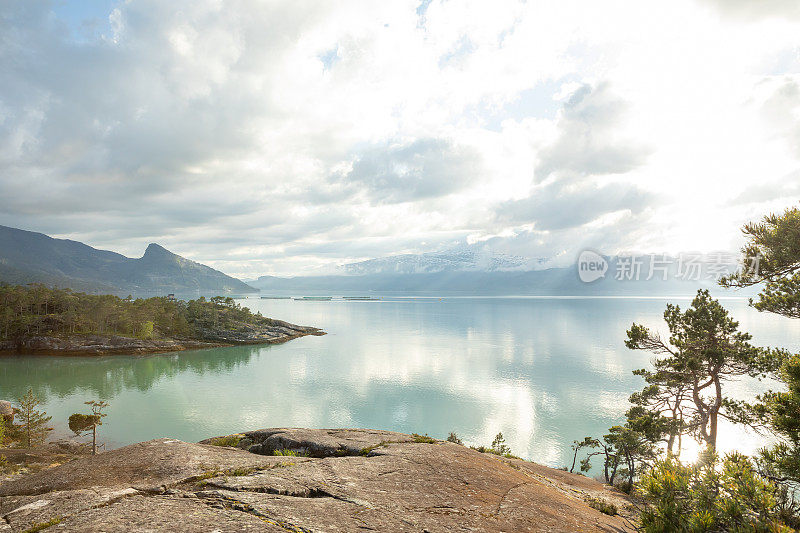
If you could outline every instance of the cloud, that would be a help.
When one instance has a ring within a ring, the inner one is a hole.
[[[539,3],[505,0],[492,3],[429,1],[304,3],[279,0],[258,5],[238,0],[131,0],[80,5],[42,0],[8,0],[0,18],[0,223],[78,240],[136,256],[153,240],[193,259],[223,266],[232,274],[299,273],[391,253],[432,251],[473,237],[499,248],[514,245],[516,255],[558,254],[583,242],[587,234],[605,246],[719,249],[739,237],[738,227],[752,208],[729,200],[748,194],[756,178],[768,184],[757,192],[778,207],[793,200],[784,184],[799,168],[797,37],[800,24],[780,1],[727,3],[719,9],[747,16],[719,16],[710,0],[677,2],[662,10],[624,2]]]
[[[454,193],[463,189],[478,178],[482,172],[482,165],[479,154],[471,148],[455,145],[448,140],[431,138],[425,138],[402,144],[392,144],[373,146],[360,151],[351,168],[340,180],[365,191],[374,202],[394,203],[434,198]]]
[[[756,183],[745,189],[730,201],[729,205],[734,206],[763,203],[794,198],[800,198],[800,169],[798,171],[784,177],[780,180],[768,182]]]
[[[800,74],[767,78],[762,83],[762,90],[766,92],[767,96],[762,105],[762,112],[769,123],[780,136],[787,142],[788,146],[796,158],[800,159]]]
[[[563,187],[558,184],[552,184],[536,189],[528,198],[503,203],[497,209],[497,216],[501,221],[519,225],[532,223],[538,231],[553,230],[577,227],[593,221],[606,214],[624,210],[639,214],[654,200],[652,196],[630,184],[614,183],[606,185],[597,185],[590,182],[576,186]]]
[[[595,86],[584,84],[574,91],[563,106],[557,125],[558,134],[555,140],[541,151],[535,170],[535,175],[540,181],[554,173],[564,176],[579,176],[613,174],[623,174],[643,164],[650,150],[633,141],[616,139],[615,129],[622,121],[627,104],[612,92],[608,83],[602,83]]]
[[[638,214],[654,201],[653,196],[632,183],[622,182],[600,183],[598,177],[611,174],[625,174],[644,164],[648,151],[637,143],[614,140],[615,129],[622,125],[626,105],[624,101],[613,94],[606,82],[595,86],[584,84],[573,91],[564,104],[557,120],[555,139],[540,150],[534,173],[538,182],[550,178],[543,184],[536,185],[525,198],[506,201],[499,204],[495,210],[497,219],[503,223],[517,225],[533,224],[537,231],[547,231],[578,227],[593,221],[604,215],[624,210]]]

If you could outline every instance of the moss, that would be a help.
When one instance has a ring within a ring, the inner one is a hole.
[[[232,477],[237,477],[249,475],[254,473],[260,469],[256,467],[241,467],[238,468],[227,470],[223,472],[224,475]]]
[[[618,509],[614,504],[610,503],[603,499],[598,498],[588,497],[586,500],[590,507],[599,511],[607,515],[614,516],[618,514]]]
[[[24,533],[36,533],[58,524],[62,521],[62,517],[56,517],[46,522],[41,523],[37,523],[27,529],[22,532]]]
[[[192,481],[201,481],[215,477],[219,475],[219,471],[207,471],[192,479]]]
[[[242,435],[230,435],[222,437],[218,437],[211,440],[210,444],[214,446],[225,447],[235,447],[239,444],[242,439]]]
[[[413,437],[415,443],[423,443],[434,444],[438,441],[435,439],[430,437],[426,434],[427,435],[420,435],[415,433],[411,436]]]

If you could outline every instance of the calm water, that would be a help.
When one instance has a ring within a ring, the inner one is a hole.
[[[487,444],[501,430],[514,453],[555,467],[567,463],[569,442],[587,435],[600,436],[611,425],[621,422],[629,394],[643,385],[630,371],[648,365],[649,355],[624,348],[625,331],[634,320],[663,330],[664,299],[429,298],[371,302],[306,302],[252,299],[240,302],[269,316],[326,329],[328,336],[303,338],[278,346],[236,347],[151,356],[75,357],[0,357],[0,399],[19,397],[30,385],[43,399],[57,429],[65,435],[68,415],[83,410],[83,401],[102,397],[112,403],[101,436],[111,447],[166,435],[188,441],[250,429],[284,426],[321,427],[364,427],[423,433],[442,438],[453,430],[469,444]],[[796,322],[751,310],[743,300],[722,300],[758,344],[800,348]],[[722,427],[721,447],[753,450],[759,437]],[[737,383],[737,395],[750,397],[764,386],[757,383]],[[672,300],[685,306],[689,300]]]

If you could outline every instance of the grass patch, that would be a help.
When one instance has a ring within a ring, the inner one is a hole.
[[[202,481],[215,477],[219,475],[219,471],[207,471],[195,477],[192,481]]]
[[[610,516],[616,516],[618,513],[618,509],[614,504],[610,503],[603,499],[590,497],[586,499],[586,500],[590,507]]]
[[[363,456],[367,456],[373,451],[378,448],[385,447],[392,443],[397,441],[382,441],[375,445],[363,448],[360,450],[359,455]]]
[[[62,517],[56,517],[46,522],[41,523],[37,523],[27,529],[22,532],[24,533],[37,533],[58,524],[62,521]]]
[[[210,444],[214,446],[225,447],[236,447],[242,439],[242,435],[229,435],[222,437],[218,437],[211,440]]]
[[[401,444],[407,441],[382,441],[375,445],[363,448],[360,450],[359,455],[364,456],[368,456],[374,449],[386,447],[390,444]],[[418,443],[423,443],[434,444],[438,442],[437,440],[426,435],[420,435],[415,433],[412,434],[413,442]]]
[[[335,452],[335,456],[338,457],[342,457],[349,456],[350,454],[349,450],[347,448],[342,446],[338,448]]]
[[[203,482],[209,479],[220,476],[235,477],[248,476],[262,469],[258,467],[242,467],[226,470],[210,470],[196,476],[189,481],[194,482]]]
[[[309,452],[301,453],[295,450],[287,449],[281,449],[277,450],[274,450],[272,455],[275,456],[303,457],[309,457]]]
[[[230,477],[239,477],[249,475],[254,473],[260,469],[256,467],[241,467],[224,471],[223,474]]]
[[[486,453],[510,459],[525,460],[509,452],[502,452],[490,447],[482,446],[470,446],[470,448],[481,453]]]

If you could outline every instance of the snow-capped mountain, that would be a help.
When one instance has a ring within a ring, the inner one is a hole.
[[[342,265],[341,270],[344,274],[353,275],[382,274],[408,274],[450,272],[485,272],[533,270],[546,261],[541,259],[533,259],[494,252],[484,249],[475,249],[463,248],[428,253],[395,255]]]

